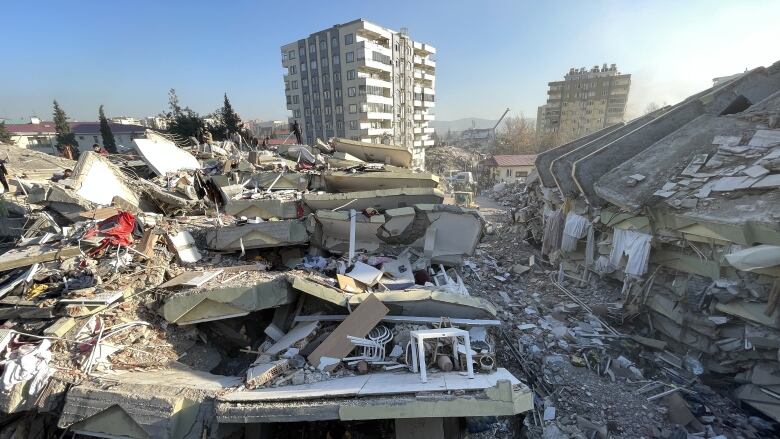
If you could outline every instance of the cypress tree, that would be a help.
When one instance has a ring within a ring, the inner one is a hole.
[[[64,110],[59,106],[58,102],[54,99],[53,106],[54,104],[53,120],[55,124],[56,138],[57,143],[56,147],[61,153],[65,145],[70,145],[73,149],[77,156],[78,154],[78,145],[75,134],[71,130],[69,123],[67,121],[67,116]]]
[[[104,105],[100,105],[99,109],[99,113],[100,131],[103,143],[103,147],[110,153],[117,155],[118,151],[115,140],[108,121],[104,113],[103,106]]]

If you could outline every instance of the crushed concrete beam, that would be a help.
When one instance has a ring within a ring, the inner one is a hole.
[[[269,171],[264,171],[255,173],[251,175],[251,181],[245,186],[248,188],[255,188],[266,190],[291,190],[304,191],[309,188],[310,180],[310,175],[301,173],[285,173]]]
[[[62,247],[46,244],[14,248],[0,255],[0,272],[17,268],[29,266],[37,263],[41,263],[64,259],[77,256],[82,254],[78,246],[70,246]]]
[[[333,146],[336,151],[346,153],[365,161],[384,163],[390,165],[408,168],[412,165],[412,154],[406,149],[400,146],[370,143],[351,140],[340,138],[335,138],[332,142]]]
[[[434,188],[438,186],[439,182],[439,177],[433,174],[424,172],[417,173],[407,172],[390,172],[386,171],[376,172],[353,173],[337,171],[324,174],[324,180],[330,192],[356,192],[383,189],[414,188]]]
[[[497,307],[485,299],[452,292],[436,288],[414,288],[412,289],[386,292],[377,296],[390,310],[390,315],[430,317],[446,317],[469,319],[489,319],[497,317]],[[315,297],[346,308],[348,303],[352,306],[358,305],[370,295],[366,293],[356,294],[347,296],[343,291],[335,287],[321,284],[299,276],[290,276],[290,281],[294,289]]]
[[[255,218],[258,217],[265,220],[273,218],[282,219],[294,219],[298,218],[297,201],[291,200],[265,199],[232,199],[227,201],[224,207],[224,213],[237,217]]]
[[[161,314],[168,322],[184,325],[208,321],[220,320],[242,316],[254,311],[278,307],[293,302],[296,295],[290,288],[284,276],[275,276],[248,284],[244,281],[238,280],[226,284],[222,283],[217,287],[210,288],[208,283],[203,287],[193,290],[185,290],[180,293],[167,296],[161,310]]]
[[[267,248],[280,247],[304,244],[308,243],[309,237],[303,222],[296,220],[285,220],[283,221],[267,221],[255,224],[248,223],[242,225],[212,228],[206,231],[206,244],[208,248],[220,251],[240,251],[244,249]]]
[[[381,211],[398,208],[412,206],[418,204],[441,204],[444,199],[444,192],[434,188],[396,188],[398,189],[372,190],[355,192],[337,193],[312,192],[303,194],[302,198],[308,207],[313,211],[322,210],[332,210],[347,205],[344,209],[354,209],[358,211],[373,208]]]

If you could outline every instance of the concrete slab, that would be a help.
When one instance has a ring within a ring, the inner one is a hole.
[[[267,221],[256,224],[247,224],[213,228],[206,231],[206,244],[208,248],[221,251],[240,251],[244,249],[281,247],[308,243],[309,237],[303,222],[296,220],[286,220],[282,221]]]
[[[200,169],[200,164],[196,158],[190,153],[180,148],[175,144],[160,136],[155,135],[145,139],[133,139],[134,148],[140,156],[147,164],[152,171],[161,176],[181,170],[193,170]]]
[[[374,190],[340,193],[319,193],[313,192],[307,193],[302,196],[305,203],[311,210],[332,210],[347,204],[342,210],[354,209],[360,211],[371,208],[381,211],[420,204],[441,204],[444,199],[444,192],[434,188],[395,188],[397,189]]]
[[[229,215],[240,217],[254,218],[258,217],[265,220],[273,218],[284,219],[294,219],[298,218],[297,205],[298,201],[290,200],[264,199],[243,199],[235,200],[231,199],[224,205],[224,212]]]
[[[434,188],[438,186],[439,182],[439,177],[430,173],[421,172],[417,173],[405,172],[376,172],[350,173],[338,171],[334,171],[325,174],[324,179],[329,192],[354,192],[383,189],[414,188]]]
[[[122,172],[106,158],[96,153],[90,151],[82,153],[74,169],[71,179],[61,181],[74,189],[76,194],[94,203],[105,206],[111,205],[114,197],[118,197],[134,206],[138,206],[139,200],[137,195],[125,182]]]
[[[412,163],[412,153],[400,146],[370,143],[340,138],[335,138],[333,141],[333,146],[336,151],[346,153],[365,161],[384,163],[395,166],[410,168]]]

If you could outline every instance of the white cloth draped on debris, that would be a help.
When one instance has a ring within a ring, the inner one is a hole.
[[[566,218],[561,245],[561,250],[565,252],[570,252],[576,249],[578,240],[582,238],[587,234],[590,224],[587,218],[570,212]]]
[[[547,255],[560,248],[565,217],[562,210],[560,209],[554,212],[545,220],[543,240],[542,241],[542,254]]]
[[[646,273],[649,261],[650,245],[652,239],[651,235],[631,230],[615,228],[610,256],[610,264],[615,267],[619,267],[623,255],[625,254],[628,258],[624,272],[629,275],[640,276]]]
[[[53,373],[48,364],[52,357],[52,353],[49,349],[51,344],[49,340],[44,339],[39,345],[26,344],[20,347],[12,354],[10,358],[2,363],[4,367],[0,387],[3,392],[9,392],[14,385],[28,380],[32,380],[28,390],[28,395],[36,395],[43,387],[47,383],[48,379]]]

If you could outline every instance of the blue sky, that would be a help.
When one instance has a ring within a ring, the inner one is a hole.
[[[96,120],[98,105],[104,104],[108,115],[144,116],[157,114],[166,107],[168,89],[175,87],[182,103],[204,114],[218,108],[225,91],[242,117],[267,119],[286,117],[279,46],[335,24],[363,18],[393,29],[408,27],[411,38],[437,46],[436,114],[439,121],[470,117],[497,118],[506,107],[534,118],[537,106],[544,103],[547,82],[560,79],[569,68],[616,62],[621,71],[633,74],[629,105],[629,114],[640,114],[650,101],[673,103],[711,84],[711,79],[780,60],[780,1],[544,1],[495,0],[473,1],[307,1],[287,2],[178,0],[129,2],[40,0],[33,2],[5,2],[1,8],[3,25],[0,30],[5,55],[0,67],[0,118],[20,118],[35,114],[50,120],[52,99],[56,98],[74,120]]]

